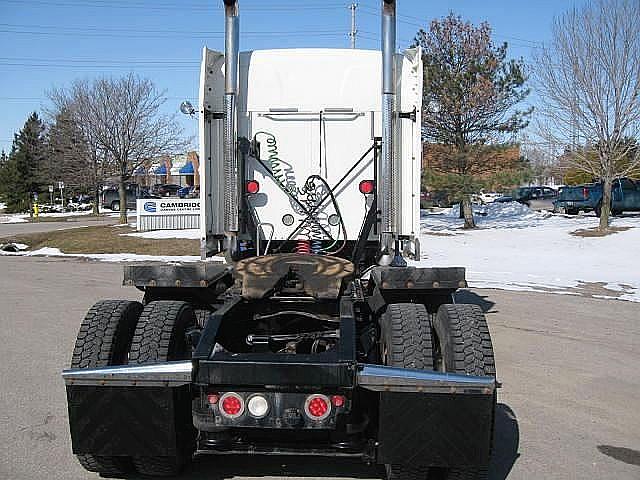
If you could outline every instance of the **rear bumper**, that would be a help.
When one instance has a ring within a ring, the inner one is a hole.
[[[367,364],[300,363],[284,362],[279,363],[238,361],[234,362],[214,362],[216,367],[205,370],[201,367],[195,370],[196,383],[221,385],[240,386],[250,386],[261,385],[281,389],[290,386],[310,385],[325,388],[339,387],[348,388],[360,387],[370,391],[387,392],[433,393],[457,395],[494,395],[496,387],[495,378],[418,370]],[[179,361],[160,364],[136,366],[116,366],[91,369],[69,369],[61,373],[67,387],[83,386],[134,387],[177,387],[191,384],[194,370],[192,361]],[[304,373],[304,381],[299,381]],[[257,384],[259,377],[263,381]],[[285,377],[277,375],[291,375]]]

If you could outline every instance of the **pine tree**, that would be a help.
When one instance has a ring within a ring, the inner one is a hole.
[[[507,60],[507,44],[495,45],[491,37],[491,27],[486,23],[475,26],[452,13],[443,19],[433,21],[428,31],[419,30],[414,43],[423,49],[424,74],[423,119],[423,140],[441,145],[439,167],[430,173],[453,179],[451,186],[463,200],[465,227],[472,228],[474,224],[469,196],[486,177],[500,172],[503,168],[498,161],[502,143],[511,136],[527,126],[532,109],[521,111],[515,107],[529,94],[529,89],[524,86],[526,79],[523,61]]]
[[[29,117],[21,131],[15,136],[11,152],[3,168],[2,182],[8,212],[22,212],[30,210],[33,193],[40,193],[43,185],[41,171],[45,157],[45,148],[44,125],[34,111]]]

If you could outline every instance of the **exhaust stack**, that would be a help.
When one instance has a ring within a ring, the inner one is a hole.
[[[397,178],[394,139],[396,88],[395,68],[396,32],[396,0],[382,0],[382,46],[382,159],[380,167],[380,178],[385,180],[380,183],[381,235],[380,242],[381,253],[380,264],[390,264],[393,256],[397,256],[394,246],[396,222],[396,182]]]
[[[238,0],[223,0],[225,7],[225,86],[223,140],[223,159],[225,199],[224,204],[224,229],[229,241],[229,247],[232,248],[232,237],[236,237],[238,231],[239,201],[239,169],[237,153],[236,108],[236,101],[238,85],[239,20],[238,15]]]

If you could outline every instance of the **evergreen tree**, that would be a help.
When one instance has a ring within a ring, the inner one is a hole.
[[[22,212],[30,210],[33,193],[41,193],[43,184],[41,176],[45,157],[45,148],[44,125],[34,111],[29,117],[22,129],[14,138],[11,152],[3,168],[2,180],[4,195],[7,205],[7,212]]]
[[[428,31],[420,30],[414,43],[423,49],[424,76],[423,115],[423,140],[444,146],[440,150],[439,169],[430,174],[440,175],[453,181],[452,188],[463,200],[465,227],[474,227],[469,197],[485,179],[502,171],[504,166],[500,163],[499,144],[526,126],[532,110],[519,111],[515,108],[530,92],[524,85],[526,80],[523,61],[507,60],[507,44],[495,45],[491,38],[491,28],[486,22],[477,27],[451,13],[448,17],[432,22]]]

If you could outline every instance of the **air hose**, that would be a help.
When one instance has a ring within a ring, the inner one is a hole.
[[[293,172],[290,166],[287,170],[283,166],[284,162],[280,159],[275,135],[266,131],[259,131],[254,134],[254,143],[259,144],[258,137],[262,136],[266,137],[266,148],[268,155],[267,160],[271,175],[281,188],[290,194],[298,204],[303,203],[308,213],[307,218],[303,221],[305,225],[300,228],[303,237],[307,238],[298,239],[295,250],[302,254],[335,254],[341,251],[346,245],[346,228],[338,205],[333,192],[324,178],[318,175],[310,175],[302,188],[297,188],[294,180],[290,176]],[[314,185],[314,180],[320,181],[324,186],[330,197],[337,215],[340,220],[339,228],[344,236],[343,242],[340,248],[331,252],[338,242],[338,236],[328,247],[322,248],[322,239],[325,235],[318,219],[310,222],[310,219],[319,207],[326,197],[321,197],[318,193],[318,187]]]

